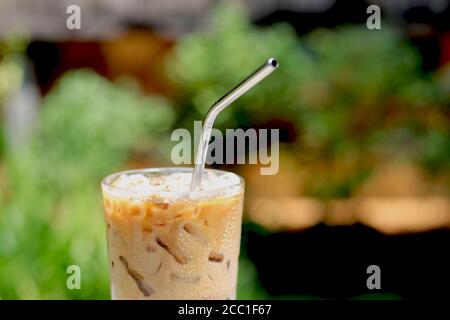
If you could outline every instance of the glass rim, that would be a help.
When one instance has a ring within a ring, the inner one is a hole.
[[[166,173],[183,172],[193,172],[194,169],[191,167],[156,167],[152,168],[147,168],[135,169],[120,171],[113,173],[108,175],[102,179],[101,184],[102,188],[106,187],[112,190],[129,192],[134,190],[131,188],[114,186],[113,183],[117,178],[123,174],[132,174],[161,173],[168,172]],[[241,192],[244,189],[245,181],[241,176],[233,172],[223,170],[206,168],[203,170],[206,172],[218,172],[224,174],[232,174],[239,178],[239,182],[228,185],[221,187],[209,188],[206,190],[200,190],[193,192],[189,192],[190,194],[199,195],[203,194],[206,192],[217,192],[228,189],[240,187]],[[156,194],[163,196],[168,195],[172,195],[182,193],[183,191],[172,190],[170,191],[165,191],[145,192],[150,196]]]

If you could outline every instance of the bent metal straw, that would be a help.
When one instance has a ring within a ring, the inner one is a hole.
[[[233,102],[273,72],[278,67],[278,63],[276,59],[270,58],[261,66],[245,79],[232,89],[216,102],[211,107],[204,119],[200,141],[196,156],[195,165],[190,187],[190,191],[193,192],[197,190],[201,183],[202,172],[204,170],[208,147],[212,129],[214,122],[219,113],[221,112]]]

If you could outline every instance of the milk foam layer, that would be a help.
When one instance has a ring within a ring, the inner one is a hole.
[[[192,171],[182,172],[125,172],[117,176],[114,181],[110,182],[109,192],[115,196],[131,198],[152,196],[153,197],[159,197],[170,200],[189,198],[206,198],[220,196],[232,196],[238,194],[241,190],[242,186],[240,177],[232,173],[213,170],[205,170],[202,179],[200,188],[194,193],[190,193],[190,185],[192,177]]]

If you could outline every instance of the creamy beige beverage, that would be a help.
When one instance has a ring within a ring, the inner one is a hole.
[[[200,189],[194,193],[188,192],[193,169],[171,168],[162,168],[118,173],[105,178],[102,184],[107,231],[112,293],[112,299],[235,299],[240,241],[243,198],[243,180],[235,174],[216,170],[205,170]]]

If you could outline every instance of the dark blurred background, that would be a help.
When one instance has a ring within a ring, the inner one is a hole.
[[[280,128],[280,170],[276,176],[260,176],[259,165],[215,166],[241,174],[246,181],[246,199],[240,267],[238,299],[313,299],[334,298],[367,299],[450,298],[450,265],[447,259],[450,233],[450,1],[418,1],[256,0],[222,1],[203,0],[57,1],[0,0],[0,299],[108,299],[109,291],[106,249],[99,182],[107,174],[129,168],[170,166],[171,132],[180,126],[192,130],[194,120],[201,120],[212,103],[266,59],[276,56],[281,65],[276,73],[220,115],[216,123],[217,128]],[[79,264],[82,271],[82,290],[66,289],[66,267]],[[381,268],[381,290],[368,290],[366,267],[374,264]],[[81,30],[67,29],[67,6],[75,4],[81,9]],[[381,7],[381,30],[369,30],[366,25],[369,4]]]

